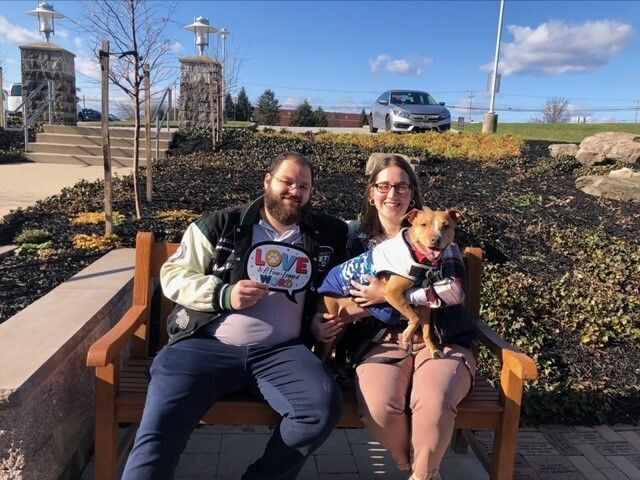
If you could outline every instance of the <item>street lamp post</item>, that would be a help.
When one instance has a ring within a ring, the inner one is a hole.
[[[195,41],[195,45],[198,47],[199,55],[203,57],[205,47],[209,44],[209,34],[217,32],[217,29],[209,25],[209,20],[202,16],[198,16],[200,17],[195,18],[193,23],[185,26],[185,29],[194,32]]]
[[[225,79],[226,61],[226,38],[230,35],[230,31],[224,27],[219,31],[219,34],[222,39],[223,48],[221,80],[222,84],[222,101],[221,101],[223,124],[225,119],[226,111],[226,83]]]
[[[50,43],[50,34],[55,32],[55,24],[54,19],[59,19],[64,18],[64,15],[55,11],[52,5],[45,1],[39,3],[37,8],[27,12],[29,15],[38,17],[39,25],[39,30],[45,37],[46,43]]]
[[[505,0],[500,0],[500,6],[497,36],[493,69],[492,86],[489,112],[485,114],[482,131],[484,133],[495,133],[497,129],[497,114],[494,112],[495,96],[498,77],[498,69],[500,46]]]

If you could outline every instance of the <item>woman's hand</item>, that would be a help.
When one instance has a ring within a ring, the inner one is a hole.
[[[368,285],[361,284],[352,279],[350,283],[353,287],[349,292],[352,296],[355,303],[356,303],[361,307],[366,307],[385,302],[384,293],[384,282],[376,277],[374,276],[366,275],[362,278],[369,282]]]
[[[312,317],[311,328],[312,334],[316,341],[324,343],[332,343],[336,338],[344,329],[344,324],[339,317],[331,315],[327,313],[317,313]]]

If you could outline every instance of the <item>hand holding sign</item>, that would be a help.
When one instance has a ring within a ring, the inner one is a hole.
[[[247,256],[246,268],[249,279],[267,285],[269,290],[284,293],[292,302],[296,303],[295,293],[304,290],[310,282],[312,274],[312,263],[308,255],[302,248],[288,244],[277,242],[261,242],[253,246]]]
[[[231,305],[233,309],[238,310],[255,305],[257,302],[268,294],[268,286],[259,282],[251,280],[241,280],[234,285],[231,294]]]

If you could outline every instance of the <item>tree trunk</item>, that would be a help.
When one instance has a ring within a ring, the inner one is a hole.
[[[134,197],[136,216],[137,220],[142,218],[140,204],[140,198],[138,186],[139,158],[139,152],[140,122],[139,99],[139,88],[136,88],[134,95],[134,102],[136,106],[134,118],[133,159],[133,175]]]

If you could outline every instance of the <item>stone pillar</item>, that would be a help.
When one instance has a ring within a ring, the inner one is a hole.
[[[222,112],[221,105],[222,101],[221,64],[212,58],[203,56],[180,58],[181,68],[179,119],[180,127],[198,126],[207,127],[214,123],[214,138],[219,138],[222,122]]]
[[[21,54],[22,94],[23,100],[43,82],[49,79],[54,81],[53,124],[77,125],[77,117],[75,69],[75,55],[52,43],[35,43],[20,46]],[[36,110],[46,99],[47,93],[46,86],[27,105],[27,115]],[[38,118],[37,123],[48,123],[48,113],[46,108]]]

